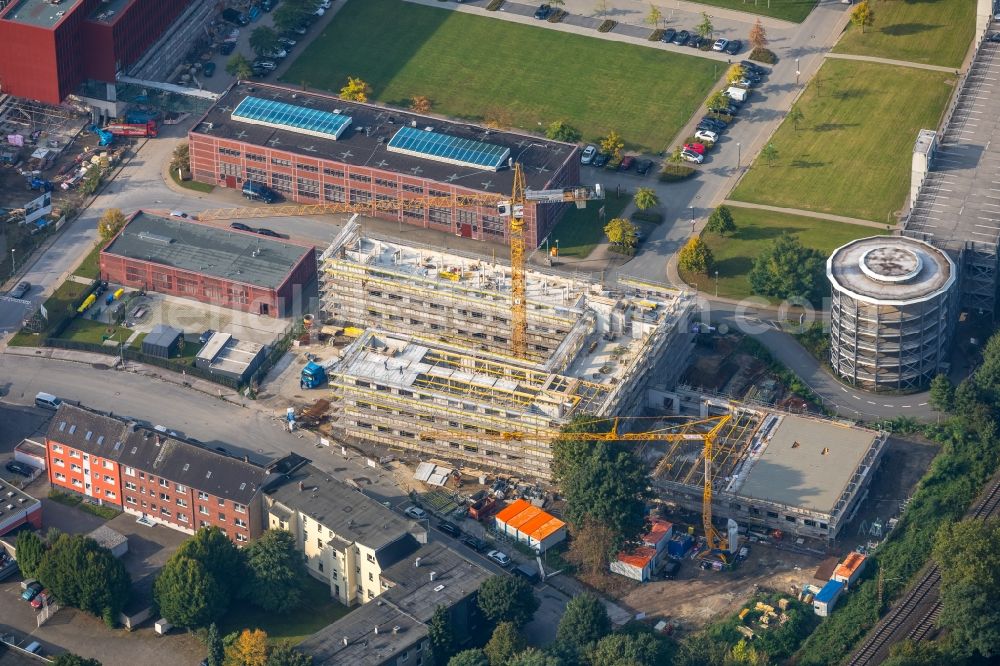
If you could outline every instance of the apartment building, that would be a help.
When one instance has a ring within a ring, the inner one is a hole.
[[[244,545],[263,532],[261,491],[271,475],[268,469],[203,447],[143,425],[63,402],[52,419],[46,438],[47,469],[51,486],[82,495],[99,503],[114,506],[151,523],[161,524],[192,534],[201,527],[219,526],[237,545]]]
[[[349,606],[373,600],[385,590],[386,586],[381,577],[384,570],[409,556],[428,540],[426,528],[403,518],[388,508],[322,472],[302,457],[284,472],[283,477],[264,491],[263,500],[267,523],[265,528],[288,530],[295,536],[298,547],[305,556],[307,570],[312,576],[328,585],[332,597]]]

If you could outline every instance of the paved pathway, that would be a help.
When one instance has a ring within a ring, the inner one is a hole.
[[[830,52],[825,55],[826,58],[861,61],[890,65],[900,66],[927,70],[958,74],[960,70],[953,68],[935,65],[870,56]]]
[[[807,210],[774,206],[752,203],[729,199],[725,199],[722,203],[732,207],[738,207],[756,209],[828,220],[849,224],[864,226],[886,230],[887,224],[862,219],[817,212]]]

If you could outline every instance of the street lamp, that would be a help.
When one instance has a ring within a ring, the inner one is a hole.
[[[715,272],[715,296],[718,297],[719,282],[719,272],[717,269]]]
[[[11,248],[12,264],[12,278],[16,271],[15,256],[15,248]]]
[[[800,71],[799,62],[799,58],[796,58],[796,85],[799,85],[799,79]]]
[[[691,227],[691,231],[692,235],[694,232],[695,222],[694,205],[689,205],[691,220],[690,218]]]
[[[741,167],[741,143],[737,141],[738,159],[738,171]]]

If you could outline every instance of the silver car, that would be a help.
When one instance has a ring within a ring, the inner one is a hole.
[[[31,288],[32,285],[26,281],[22,281],[15,286],[9,293],[10,297],[19,299],[24,297],[28,292]]]

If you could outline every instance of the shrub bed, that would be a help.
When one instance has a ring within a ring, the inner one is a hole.
[[[500,9],[503,5],[505,0],[491,0],[491,2],[487,5],[486,10],[489,11],[496,11]]]
[[[657,178],[662,182],[675,182],[687,179],[696,173],[695,169],[687,166],[675,164],[667,164]]]
[[[665,31],[664,29],[655,29],[649,36],[647,40],[657,42],[661,41],[661,39]]]
[[[660,224],[663,220],[663,214],[654,210],[637,210],[632,214],[631,218],[633,222],[637,221],[653,223],[654,224]]]
[[[766,48],[754,48],[748,56],[748,59],[768,64],[775,64],[777,61],[777,57],[774,52]]]
[[[616,26],[618,22],[611,20],[605,20],[598,26],[597,30],[602,33],[607,33],[612,31]]]
[[[559,9],[554,9],[547,19],[548,22],[553,23],[557,23],[562,21],[569,14],[565,10]]]

